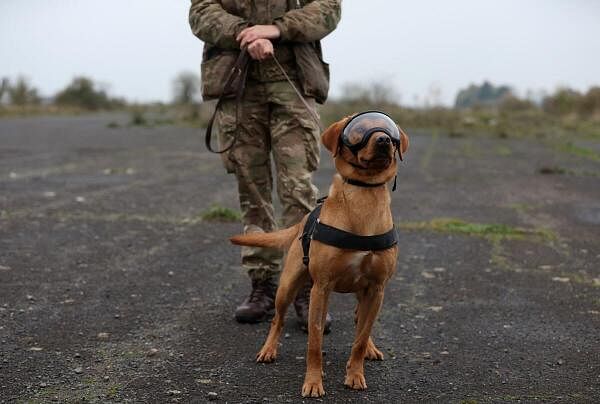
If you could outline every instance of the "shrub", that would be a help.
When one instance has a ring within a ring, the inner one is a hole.
[[[104,90],[98,89],[95,83],[91,79],[84,77],[76,77],[67,87],[56,95],[55,99],[55,103],[59,105],[77,107],[89,110],[112,109],[125,106],[125,101],[120,99],[110,98]]]
[[[589,89],[587,93],[580,99],[579,103],[578,110],[581,114],[585,116],[589,116],[597,114],[600,114],[600,87],[596,86]]]
[[[555,93],[544,98],[542,102],[542,106],[544,111],[551,114],[564,115],[578,111],[577,110],[579,105],[581,104],[582,96],[579,92],[569,88],[559,88]]]
[[[512,112],[537,109],[536,105],[531,101],[526,99],[522,99],[517,97],[513,95],[509,95],[500,103],[499,108],[501,112],[509,113]]]

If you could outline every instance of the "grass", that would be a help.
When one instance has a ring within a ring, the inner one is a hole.
[[[201,215],[202,220],[213,221],[236,222],[241,220],[241,214],[239,211],[218,205],[213,205]]]
[[[498,145],[495,149],[497,155],[502,156],[509,156],[512,154],[512,150],[508,147],[503,145],[499,146]]]
[[[593,161],[600,162],[600,153],[599,153],[592,149],[576,145],[572,142],[568,142],[557,146],[559,151],[570,154],[580,157],[588,159]]]
[[[499,224],[473,223],[453,218],[437,218],[429,221],[401,223],[398,228],[411,231],[426,231],[447,234],[454,234],[482,238],[488,241],[490,244],[489,262],[500,269],[509,271],[514,270],[504,248],[503,241],[521,240],[552,245],[558,240],[558,236],[550,230],[537,228],[526,228],[510,226],[505,224]]]
[[[530,229],[519,227],[515,227],[503,224],[470,223],[459,219],[451,218],[437,218],[429,221],[402,223],[398,227],[405,230],[426,231],[430,231],[449,234],[459,234],[480,237],[495,240],[501,240],[530,239],[544,241],[551,241],[556,239],[556,235],[549,230],[545,229]]]

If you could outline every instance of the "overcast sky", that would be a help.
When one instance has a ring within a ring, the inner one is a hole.
[[[600,82],[600,0],[420,0],[416,1],[344,0],[342,21],[335,32],[324,40],[325,59],[331,64],[333,95],[339,94],[344,83],[384,81],[391,83],[404,104],[421,103],[432,88],[440,88],[443,103],[452,104],[458,88],[487,79],[494,83],[511,85],[522,94],[527,90],[553,89],[562,84],[582,90]],[[171,100],[172,78],[182,70],[199,71],[202,43],[191,34],[187,19],[190,0],[0,0],[0,76],[15,77],[22,73],[45,95],[50,95],[66,85],[74,75],[87,75],[107,85],[111,94],[139,101]]]

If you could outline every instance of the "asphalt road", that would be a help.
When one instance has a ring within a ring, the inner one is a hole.
[[[206,152],[197,129],[166,126],[151,128],[127,127],[128,116],[80,116],[0,119],[0,402],[208,402],[310,402],[301,398],[306,338],[290,315],[277,362],[267,365],[254,363],[254,356],[266,336],[269,324],[239,325],[233,319],[233,310],[249,291],[249,281],[239,268],[239,249],[227,243],[227,237],[241,230],[240,224],[199,219],[213,205],[238,209],[235,179],[225,174],[218,157]],[[334,318],[333,331],[324,340],[326,402],[451,402],[456,403],[557,402],[600,403],[600,143],[587,140],[572,143],[482,137],[449,137],[443,133],[409,132],[412,146],[399,172],[398,190],[393,196],[393,211],[401,231],[398,271],[386,290],[384,307],[373,333],[386,358],[366,365],[367,391],[352,391],[343,386],[344,369],[353,336],[353,296],[334,295],[330,308]],[[333,170],[325,152],[315,180],[321,191],[326,192]]]

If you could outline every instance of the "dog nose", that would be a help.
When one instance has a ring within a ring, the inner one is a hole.
[[[387,145],[391,143],[391,140],[389,136],[385,135],[381,135],[376,139],[376,143],[379,145]]]

